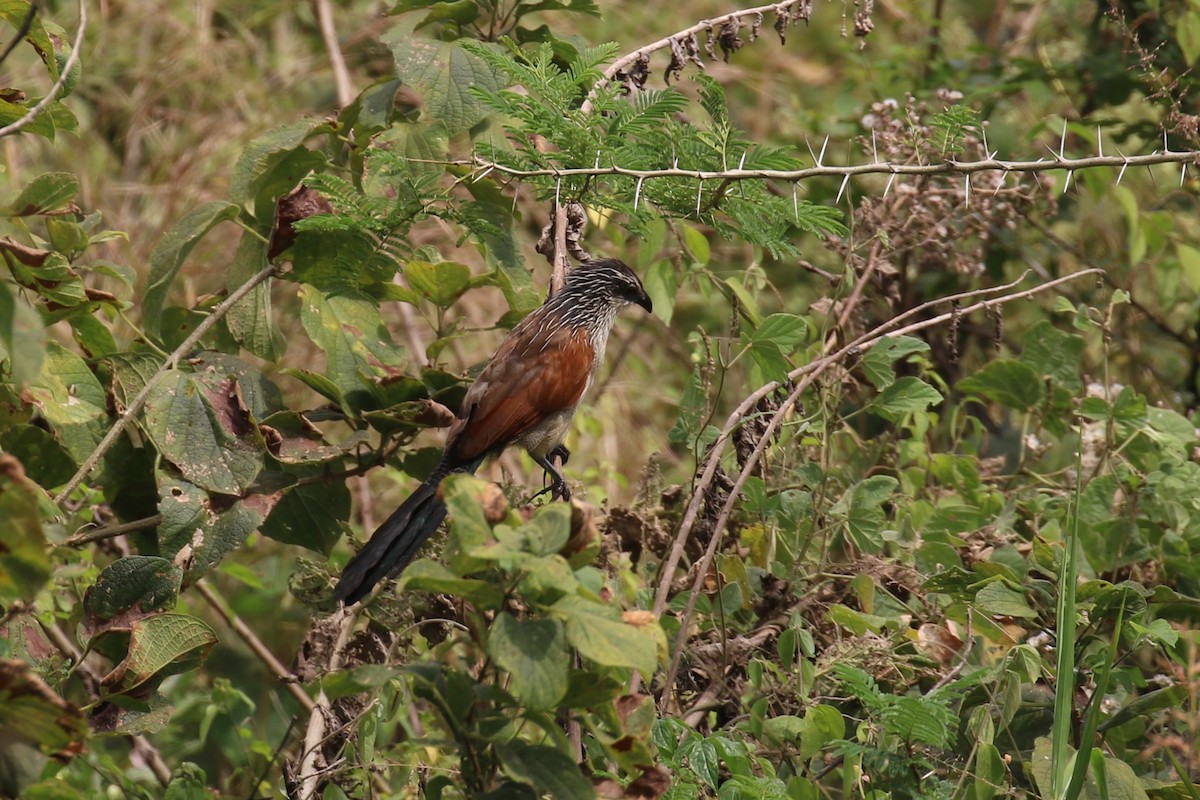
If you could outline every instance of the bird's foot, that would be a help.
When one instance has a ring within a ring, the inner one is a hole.
[[[567,447],[561,444],[547,452],[547,458],[552,460],[557,458],[561,463],[564,467],[568,462],[571,454]]]

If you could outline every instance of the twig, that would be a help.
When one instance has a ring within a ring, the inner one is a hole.
[[[162,522],[162,514],[156,514],[148,517],[136,520],[130,522],[100,527],[74,534],[64,542],[64,546],[77,547],[93,542],[116,537],[131,532],[155,527]]]
[[[948,322],[954,315],[965,315],[1035,295],[1060,284],[1103,271],[1090,268],[1022,291],[980,301],[970,306],[896,328],[895,324],[899,318],[887,322],[831,354],[813,361],[792,371],[787,378],[798,383],[767,424],[755,448],[748,456],[713,527],[709,544],[696,569],[696,575],[685,611],[681,614],[679,631],[659,706],[664,707],[670,696],[681,660],[696,602],[724,529],[741,490],[781,422],[801,395],[824,370],[842,360],[852,352],[860,352],[869,349],[887,337],[901,336]],[[694,490],[688,512],[697,510],[715,471],[724,442],[745,413],[760,399],[756,397],[752,403],[742,402],[740,415],[731,415],[721,435],[714,444],[704,476]],[[655,602],[655,614],[661,614],[666,602],[664,587],[669,592],[671,574],[664,573]],[[696,514],[686,513],[676,541],[685,540],[695,522]],[[953,298],[941,298],[906,312],[905,317]],[[760,397],[778,388],[778,382],[773,382],[754,393]]]
[[[83,482],[141,410],[160,379],[186,357],[209,330],[255,287],[275,274],[278,268],[272,265],[261,270],[240,286],[218,305],[170,355],[159,369],[146,383],[142,390],[136,395],[105,436],[60,492],[54,498],[54,503],[61,508],[68,497]]]
[[[29,32],[36,16],[40,9],[40,0],[31,0],[27,14],[12,39],[0,55],[0,65],[2,65]]]
[[[44,97],[21,117],[0,129],[0,137],[15,133],[28,125],[45,110],[48,105],[55,100],[59,92],[65,84],[74,68],[78,63],[87,23],[87,13],[86,0],[79,0],[79,22],[70,53],[60,69],[58,78]],[[53,54],[48,54],[48,58],[54,58]]]
[[[803,1],[801,0],[787,0],[781,3],[776,3],[735,11],[711,19],[707,19],[628,53],[610,64],[604,71],[602,79],[593,87],[581,107],[581,111],[586,114],[591,112],[596,93],[615,78],[617,73],[629,67],[643,56],[671,47],[673,42],[707,30],[711,28],[719,28],[726,22],[752,17],[773,11],[779,13]]]
[[[332,704],[322,688],[318,694],[315,706],[310,712],[299,773],[300,788],[298,800],[310,800],[316,796],[322,771],[318,766],[318,759],[320,748],[325,738],[326,720],[332,716]],[[342,616],[337,621],[338,626],[337,637],[329,655],[328,668],[331,673],[340,668],[342,663],[342,653],[349,640],[357,617],[357,613],[341,605],[333,614]]]
[[[354,92],[349,73],[340,46],[334,23],[332,9],[328,0],[313,0],[314,7],[322,39],[328,54],[334,78],[338,108],[344,108],[354,100]]]
[[[311,714],[316,704],[296,681],[291,671],[278,660],[275,656],[262,642],[253,630],[226,606],[224,602],[204,580],[200,578],[192,587],[242,640],[259,659],[286,687],[302,708]]]
[[[635,169],[618,165],[583,167],[547,167],[523,169],[480,158],[452,160],[424,159],[411,159],[413,162],[493,171],[516,178],[545,177],[599,177],[615,175],[643,180],[655,178],[677,178],[699,181],[779,180],[793,182],[822,177],[850,177],[875,174],[900,175],[963,175],[989,171],[1033,173],[1055,170],[1074,170],[1104,167],[1133,167],[1172,163],[1200,163],[1200,150],[1173,151],[1131,156],[1095,156],[1072,158],[1055,154],[1050,158],[1016,161],[987,158],[974,161],[949,160],[940,162],[922,163],[871,162],[857,165],[821,165],[793,170],[771,169],[752,169],[700,170],[672,167],[653,169]]]

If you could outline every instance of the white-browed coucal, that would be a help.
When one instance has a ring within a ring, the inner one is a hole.
[[[437,529],[447,512],[437,490],[443,478],[453,473],[474,473],[484,460],[515,444],[525,448],[551,479],[552,496],[569,500],[569,490],[551,458],[560,458],[565,465],[569,453],[562,444],[580,400],[591,385],[601,365],[612,326],[619,311],[636,303],[651,312],[653,306],[638,276],[623,262],[611,258],[585,262],[568,273],[564,287],[512,329],[470,388],[450,429],[443,455],[427,479],[375,531],[365,547],[347,564],[334,595],[349,605],[363,599],[380,580],[397,575],[414,557],[421,546]]]

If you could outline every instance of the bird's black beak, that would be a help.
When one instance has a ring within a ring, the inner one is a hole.
[[[648,295],[643,291],[637,299],[635,300],[636,304],[644,308],[646,312],[653,313],[652,301]]]

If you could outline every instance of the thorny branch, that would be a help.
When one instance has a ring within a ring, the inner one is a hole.
[[[962,296],[940,298],[917,307],[881,325],[832,353],[791,371],[787,380],[798,382],[787,398],[782,402],[762,433],[754,450],[747,458],[714,524],[708,546],[698,565],[688,603],[680,619],[679,633],[661,695],[660,709],[668,703],[678,671],[696,602],[704,580],[720,542],[722,532],[742,489],[782,421],[803,393],[824,370],[840,362],[851,353],[859,353],[872,347],[886,337],[901,336],[948,322],[954,317],[988,309],[1038,294],[1061,284],[1089,275],[1103,274],[1102,270],[1090,269],[1074,273],[1025,290],[980,301],[968,306],[899,327],[900,323],[936,305],[947,303]],[[654,613],[660,616],[665,609],[674,571],[683,549],[682,544],[690,535],[725,446],[744,416],[761,399],[780,387],[779,382],[770,382],[752,394],[731,414],[710,450],[704,472],[696,485],[676,537],[676,544],[665,564],[655,600]],[[1008,290],[1024,280],[1027,273],[1013,283],[965,294],[969,296]]]
[[[1129,167],[1148,166],[1167,163],[1192,164],[1200,163],[1200,151],[1156,150],[1149,154],[1131,156],[1119,155],[1101,155],[1071,159],[1057,152],[1035,160],[1008,161],[993,157],[972,161],[947,160],[929,163],[908,163],[872,162],[855,165],[818,165],[794,170],[761,169],[689,170],[676,167],[653,169],[634,169],[617,165],[570,168],[542,168],[524,169],[505,165],[478,157],[460,160],[413,160],[414,162],[471,168],[483,172],[496,172],[516,178],[547,177],[583,177],[620,176],[643,180],[658,178],[681,178],[705,181],[777,180],[794,182],[823,177],[851,177],[876,174],[901,176],[910,175],[920,176],[954,174],[969,175],[980,172],[1029,173],[1056,170],[1077,170],[1105,167],[1121,168],[1122,173]]]

